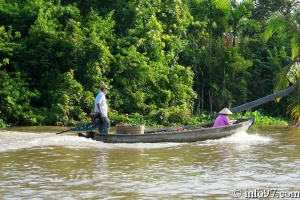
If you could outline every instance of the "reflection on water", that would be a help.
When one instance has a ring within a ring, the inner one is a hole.
[[[52,132],[40,131],[13,130],[9,129],[0,131],[0,152],[1,158],[0,165],[1,169],[0,176],[0,196],[4,199],[116,199],[234,199],[233,192],[238,188],[244,196],[247,192],[258,188],[262,190],[272,188],[281,191],[293,191],[300,190],[297,185],[300,177],[300,162],[298,150],[300,132],[298,128],[286,127],[254,127],[246,132],[241,132],[227,138],[202,142],[178,144],[174,143],[146,144],[106,144],[78,137],[73,133],[57,135]]]

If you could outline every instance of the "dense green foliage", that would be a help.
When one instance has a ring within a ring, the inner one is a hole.
[[[94,1],[70,0],[0,0],[0,127],[7,124],[20,125],[70,125],[89,121],[87,114],[93,110],[93,101],[102,83],[108,84],[111,89],[107,96],[110,109],[110,118],[113,123],[129,120],[138,120],[149,125],[164,125],[180,123],[189,124],[197,122],[204,116],[215,113],[224,107],[233,107],[261,97],[273,92],[273,79],[280,70],[291,61],[290,43],[284,33],[276,34],[266,42],[262,38],[266,20],[275,9],[288,10],[292,4],[288,1],[266,1],[254,6],[249,0],[238,3],[228,0],[122,0],[112,1],[108,0]],[[286,116],[287,103],[284,99],[280,104],[274,102],[259,107],[265,114],[273,116]]]

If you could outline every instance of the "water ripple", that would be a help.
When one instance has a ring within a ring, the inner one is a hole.
[[[279,191],[288,191],[297,190],[300,173],[300,156],[297,148],[300,144],[297,130],[282,129],[277,127],[269,131],[264,130],[251,133],[241,132],[230,137],[217,140],[178,144],[173,143],[157,144],[106,144],[68,134],[62,135],[56,135],[52,133],[15,132],[11,131],[0,132],[0,153],[1,157],[0,164],[0,195],[2,199],[61,199],[186,199],[233,199],[232,192],[236,189],[243,191],[250,191],[256,188],[267,189],[275,188]]]

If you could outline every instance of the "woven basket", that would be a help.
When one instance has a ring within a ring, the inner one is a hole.
[[[125,129],[125,134],[144,134],[144,125],[139,125],[135,126],[126,126]]]
[[[125,126],[116,126],[116,131],[114,131],[118,134],[125,134]]]

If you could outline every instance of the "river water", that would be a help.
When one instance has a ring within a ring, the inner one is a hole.
[[[289,197],[295,199],[300,199],[300,188],[299,184],[300,176],[300,129],[295,127],[275,126],[269,126],[263,127],[253,126],[246,132],[240,132],[230,137],[217,140],[192,143],[128,144],[108,144],[78,137],[73,133],[55,134],[58,130],[53,127],[8,128],[0,130],[0,168],[0,198],[4,200],[15,199],[28,199],[32,200],[47,199],[61,199],[65,200],[80,199],[166,199],[221,199],[276,198]]]

